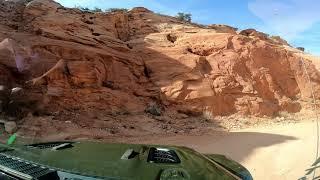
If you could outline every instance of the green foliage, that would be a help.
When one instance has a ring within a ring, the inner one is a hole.
[[[74,7],[82,11],[87,12],[91,12],[95,13],[98,12],[102,12],[102,9],[101,9],[97,7],[93,8],[95,9],[90,9],[87,7],[76,6]]]
[[[83,11],[90,11],[90,9],[86,7],[84,8],[79,8]]]
[[[101,9],[97,7],[95,7],[93,11],[92,9],[92,12],[102,12],[102,9]]]
[[[76,6],[74,7],[82,11],[87,12],[91,12],[95,13],[99,12],[103,12],[104,11],[100,8],[96,7],[93,9],[87,8],[89,7]],[[125,8],[108,8],[110,9],[106,9],[104,12],[110,13],[111,12],[120,12],[118,11],[124,12],[128,12],[129,10]]]
[[[82,11],[90,11],[90,9],[86,7],[78,6],[76,6],[74,7]]]
[[[191,22],[192,18],[191,19],[192,15],[189,13],[184,13],[180,12],[176,15],[176,19],[177,17],[180,21]]]
[[[104,11],[110,13],[111,12],[115,12],[119,11],[126,12],[129,10],[125,8],[111,8],[107,9]]]

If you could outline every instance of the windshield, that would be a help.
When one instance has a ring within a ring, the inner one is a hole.
[[[291,0],[200,1],[192,0],[183,1],[155,0],[149,1],[137,0],[119,1],[103,0],[2,0],[0,7],[0,141],[10,146],[51,142],[58,143],[50,146],[54,150],[67,144],[60,141],[81,142],[92,141],[104,143],[153,144],[189,147],[203,154],[221,154],[245,167],[255,179],[310,179],[317,178],[319,151],[318,101],[320,94],[320,48],[318,44],[320,15],[318,2],[310,0],[303,1]],[[129,157],[148,156],[139,151],[123,149]],[[55,168],[61,168],[56,158],[50,158]],[[192,174],[182,165],[176,168],[184,168],[183,174]],[[222,162],[228,160],[222,159],[218,166],[228,169]],[[67,145],[69,150],[78,145]],[[91,172],[99,174],[98,168]],[[143,176],[137,171],[137,178]],[[76,165],[76,161],[68,160]]]

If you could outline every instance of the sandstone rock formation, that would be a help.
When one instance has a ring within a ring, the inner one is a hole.
[[[208,28],[216,30],[216,32],[221,33],[227,33],[234,34],[238,33],[236,31],[239,29],[226,25],[218,24],[212,24],[207,26]]]
[[[54,115],[64,112],[89,112],[113,115],[122,114],[143,114],[150,103],[163,105],[163,109],[191,115],[200,115],[205,112],[213,115],[227,115],[236,113],[259,116],[274,116],[280,111],[297,112],[302,108],[298,100],[311,97],[311,85],[315,88],[316,97],[320,97],[320,74],[312,63],[288,51],[284,47],[287,43],[280,38],[271,38],[267,35],[251,29],[238,32],[233,27],[218,25],[205,27],[190,23],[181,22],[173,17],[158,15],[144,8],[135,8],[127,12],[121,11],[106,13],[94,13],[66,8],[51,0],[32,0],[34,1],[0,2],[0,41],[9,39],[17,50],[15,55],[8,49],[0,50],[0,84],[9,88],[23,87],[27,96],[23,96],[25,100],[34,104],[29,111],[38,114]],[[18,71],[17,56],[22,57],[24,65],[23,71]],[[308,83],[303,66],[305,64],[312,82]]]

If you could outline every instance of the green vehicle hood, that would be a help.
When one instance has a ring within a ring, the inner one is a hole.
[[[71,147],[58,150],[54,150],[51,148],[47,148],[41,149],[28,146],[11,146],[9,150],[6,145],[0,145],[0,153],[15,157],[48,167],[67,172],[85,176],[96,177],[103,179],[145,179],[149,180],[156,179],[166,179],[161,177],[163,173],[171,169],[186,172],[185,178],[175,178],[179,179],[237,179],[229,173],[212,163],[207,157],[230,168],[235,168],[234,172],[240,172],[246,168],[242,169],[235,163],[233,164],[231,160],[225,160],[219,156],[209,155],[206,157],[189,148],[182,147],[155,145],[143,145],[121,144],[110,144],[95,142],[74,142]],[[172,164],[170,163],[153,163],[147,161],[150,147],[163,148],[167,148],[176,152],[181,162]],[[127,150],[132,148],[134,152],[138,152],[136,156],[130,159],[120,159]]]
[[[204,156],[206,156],[212,160],[225,168],[242,179],[245,180],[249,180],[253,179],[251,175],[247,169],[243,166],[235,161],[231,160],[231,159],[226,157],[226,156],[218,154],[207,154]]]

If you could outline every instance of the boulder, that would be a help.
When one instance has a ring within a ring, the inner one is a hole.
[[[162,108],[156,103],[150,103],[145,110],[145,112],[151,114],[155,116],[161,116],[162,114]]]
[[[14,134],[12,133],[16,132],[17,128],[17,126],[16,122],[12,121],[7,121],[4,123],[5,131],[9,134]]]
[[[54,13],[61,5],[52,0],[32,0],[31,2],[27,3],[25,8],[24,10],[24,14],[25,18],[35,17],[48,14],[49,13]]]
[[[267,41],[269,40],[268,37],[269,35],[265,33],[260,32],[254,29],[247,29],[240,31],[240,33],[238,34],[242,35],[247,36],[252,36],[260,39],[261,40]]]
[[[283,39],[279,36],[272,36],[269,38],[275,42],[273,43],[276,43],[280,45],[283,45],[290,46],[290,45],[287,41]]]
[[[238,29],[239,28],[235,28],[227,25],[217,24],[212,24],[207,26],[208,28],[216,30],[219,33],[227,33],[236,34]]]
[[[144,7],[135,7],[131,9],[130,12],[133,13],[150,13],[153,12],[148,9]]]

